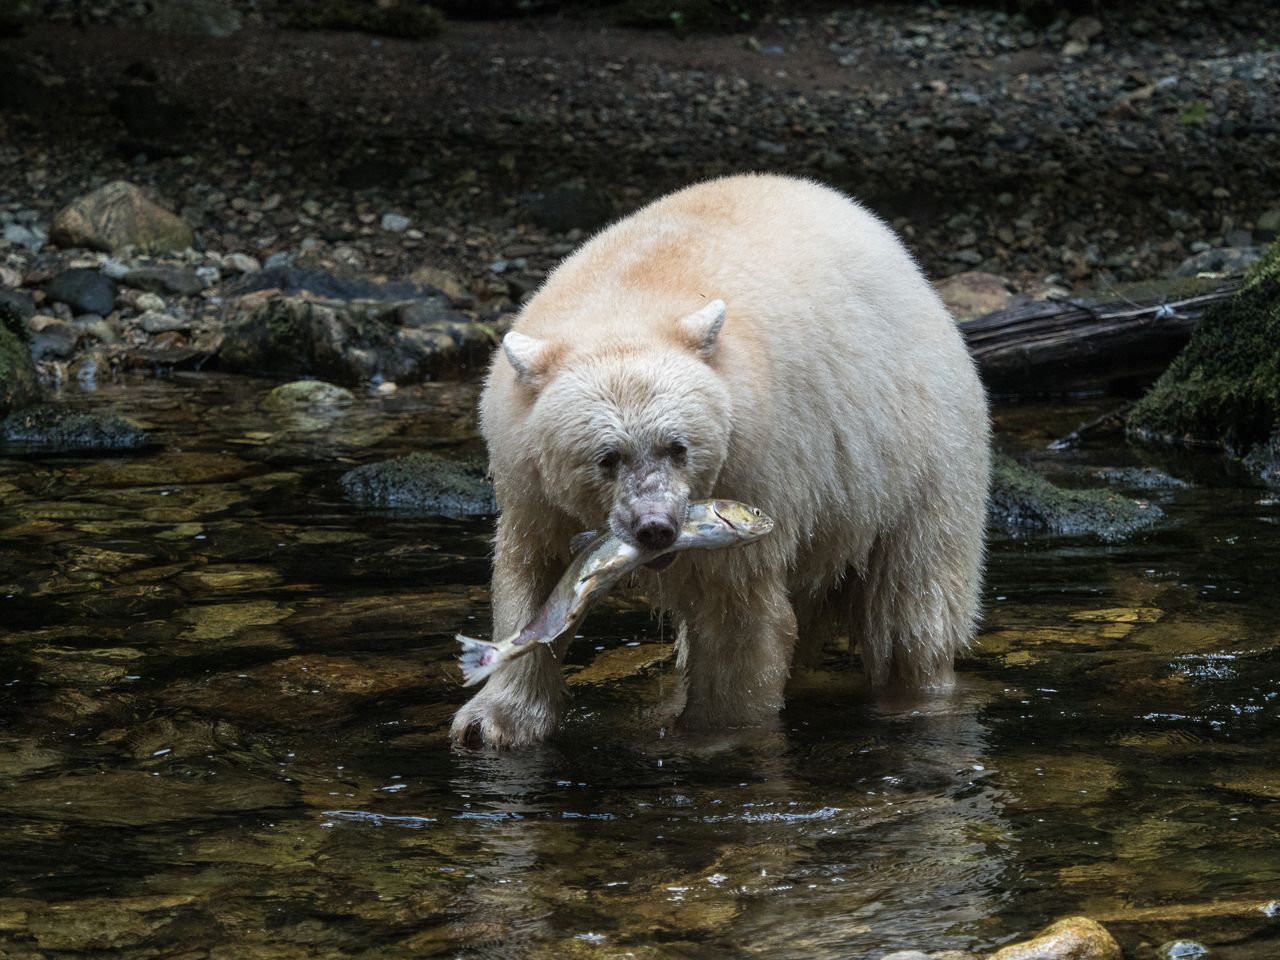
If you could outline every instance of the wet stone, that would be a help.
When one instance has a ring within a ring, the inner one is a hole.
[[[1209,955],[1209,949],[1199,942],[1187,940],[1178,940],[1162,944],[1157,951],[1157,956],[1162,960],[1195,960]]]
[[[1133,489],[1152,490],[1161,490],[1186,489],[1191,485],[1158,469],[1130,467],[1106,469],[1095,472],[1094,476],[1115,485]]]
[[[3,322],[0,316],[0,415],[25,407],[37,401],[39,397],[39,385],[29,346]]]
[[[988,960],[1123,960],[1120,947],[1103,926],[1086,917],[1069,917],[1047,927],[1031,940],[1004,947],[991,956]]]
[[[125,181],[115,181],[77,199],[57,214],[52,224],[51,235],[53,242],[63,247],[85,247],[111,252],[129,247],[148,252],[180,251],[191,246],[194,239],[193,231],[183,220],[149,200],[138,187]]]
[[[1123,497],[1111,491],[1061,488],[1007,457],[997,456],[993,464],[993,475],[989,503],[989,519],[993,524],[1014,531],[1035,531],[1068,536],[1092,535],[1107,541],[1119,540],[1154,523],[1163,515],[1156,505]]]
[[[164,266],[134,268],[124,276],[123,281],[126,285],[156,294],[166,294],[180,296],[196,296],[203,290],[204,285],[194,270],[188,268]]]
[[[42,949],[76,951],[116,950],[140,945],[172,923],[180,907],[192,902],[194,898],[189,896],[154,896],[113,899],[87,898],[65,903],[43,905],[28,912],[27,932]]]
[[[425,513],[456,517],[493,515],[497,510],[493,488],[478,468],[427,453],[415,453],[407,456],[355,468],[342,475],[340,483],[348,499],[360,505],[411,509]]]
[[[118,451],[137,450],[147,446],[149,439],[147,432],[138,426],[118,416],[73,410],[65,407],[49,405],[31,408],[11,414],[0,423],[0,434],[7,445],[46,452],[87,451]]]
[[[78,313],[91,313],[105,316],[115,308],[116,284],[96,269],[76,268],[63,271],[52,278],[45,286],[45,293],[53,301],[66,304]]]

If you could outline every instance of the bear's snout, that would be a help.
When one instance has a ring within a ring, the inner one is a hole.
[[[633,534],[637,542],[646,549],[659,550],[668,548],[674,544],[679,533],[674,518],[664,513],[650,513],[640,515],[634,526]]]

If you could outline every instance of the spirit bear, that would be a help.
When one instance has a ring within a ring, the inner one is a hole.
[[[848,635],[873,686],[942,687],[952,682],[953,655],[971,639],[978,611],[989,466],[989,418],[984,390],[953,319],[891,229],[853,200],[815,182],[773,175],[742,175],[697,184],[660,199],[597,235],[559,266],[525,307],[495,356],[479,408],[499,505],[492,593],[495,637],[513,634],[535,613],[570,560],[569,540],[583,529],[604,529],[652,548],[673,543],[688,501],[714,495],[755,504],[777,520],[773,535],[743,549],[677,554],[667,569],[644,571],[646,594],[678,623],[677,660],[684,686],[680,724],[695,728],[755,725],[777,715],[797,645],[806,656],[832,636]],[[556,729],[565,699],[559,655],[542,647],[501,667],[453,719],[455,739],[511,747],[542,741]]]

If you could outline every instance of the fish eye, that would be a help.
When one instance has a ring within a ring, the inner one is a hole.
[[[763,516],[762,511],[758,508],[752,508],[752,514],[758,517]]]

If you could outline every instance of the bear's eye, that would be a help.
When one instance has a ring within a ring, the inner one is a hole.
[[[600,455],[597,461],[597,464],[603,473],[610,474],[616,471],[621,459],[621,454],[615,450],[610,450]]]
[[[682,462],[686,459],[688,452],[688,447],[684,442],[677,440],[671,442],[668,447],[667,453],[672,460],[676,462]]]

